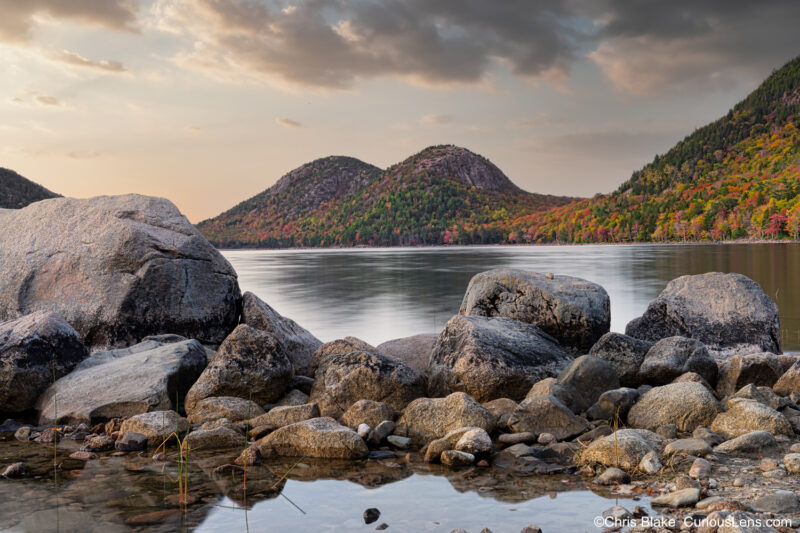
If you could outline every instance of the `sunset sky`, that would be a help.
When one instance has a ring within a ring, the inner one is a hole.
[[[385,168],[431,144],[457,143],[489,158],[520,186],[529,191],[584,196],[609,191],[694,129],[722,115],[773,70],[800,53],[800,1],[777,1],[467,0],[297,0],[0,0],[0,164],[61,194],[78,197],[135,192],[168,197],[194,222],[211,217],[273,184],[284,173],[310,160],[332,154],[353,156]]]

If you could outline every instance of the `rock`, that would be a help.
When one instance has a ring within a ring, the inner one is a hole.
[[[166,344],[153,340],[149,340],[125,349],[96,352],[76,366],[72,372],[58,380],[45,391],[37,402],[40,424],[49,424],[55,422],[56,406],[59,420],[72,424],[86,423],[90,424],[97,420],[128,417],[151,411],[174,410],[176,397],[181,400],[206,366],[207,358],[205,348],[196,339]]]
[[[693,431],[698,425],[710,425],[719,412],[719,406],[716,400],[708,390],[699,383],[675,383],[653,388],[643,395],[639,401],[631,408],[628,414],[628,423],[635,427],[650,429],[654,429],[661,425],[671,423],[676,424],[679,431]]]
[[[359,436],[363,439],[367,439],[372,431],[372,429],[368,424],[364,423],[362,423],[357,427],[356,431]]]
[[[369,508],[364,511],[363,517],[365,524],[370,524],[378,520],[381,514],[379,510],[375,508]]]
[[[606,468],[603,473],[594,479],[594,483],[600,485],[615,485],[629,483],[631,479],[629,474],[618,468],[614,467]]]
[[[692,382],[701,384],[709,390],[718,400],[719,398],[716,391],[708,382],[708,381],[701,376],[695,372],[688,372],[679,376],[672,381],[672,383]]]
[[[712,447],[722,443],[725,439],[721,436],[715,433],[708,428],[704,426],[698,426],[694,431],[692,435],[694,438],[698,438],[703,440],[707,442]]]
[[[676,508],[681,507],[686,507],[695,505],[699,500],[700,490],[696,488],[687,488],[659,496],[651,500],[651,505],[656,506],[663,506]]]
[[[481,404],[496,418],[497,424],[497,428],[503,429],[507,428],[508,419],[519,407],[518,403],[508,398],[500,398]]]
[[[645,455],[652,451],[657,453],[663,449],[664,439],[651,431],[630,429],[616,431],[616,435],[612,434],[595,440],[586,448],[579,453],[578,464],[602,464],[608,466],[614,466],[628,470],[635,468],[639,465]]]
[[[493,448],[492,440],[487,432],[481,428],[472,428],[465,432],[458,440],[453,447],[456,450],[469,453],[473,455],[478,455],[490,452]]]
[[[655,385],[663,385],[671,382],[676,378],[688,372],[694,372],[710,383],[716,383],[718,369],[717,364],[703,344],[697,340],[678,336],[672,336],[660,340],[653,345],[647,353],[639,371],[640,381]]]
[[[787,454],[783,458],[783,462],[785,467],[788,472],[795,474],[800,474],[800,453],[795,452]]]
[[[557,440],[564,440],[581,434],[587,431],[588,427],[585,421],[577,416],[555,397],[551,396],[540,396],[527,399],[522,402],[519,409],[509,418],[508,425],[513,432],[552,433]]]
[[[385,439],[392,445],[397,448],[402,449],[406,449],[410,447],[411,443],[411,439],[407,437],[403,437],[394,435],[390,435]]]
[[[309,368],[311,376],[315,375],[320,362],[328,356],[362,351],[372,353],[377,353],[377,349],[373,346],[357,338],[348,336],[343,339],[339,339],[325,343],[313,354],[309,364]]]
[[[613,418],[618,414],[621,420],[625,419],[631,407],[635,404],[639,397],[639,393],[636,389],[626,388],[620,388],[609,390],[600,395],[597,401],[586,413],[588,418],[592,420],[607,420]]]
[[[115,442],[111,437],[103,435],[99,435],[90,438],[84,446],[84,450],[88,452],[99,452],[111,450],[115,448]]]
[[[773,447],[777,445],[774,436],[770,433],[766,431],[754,431],[726,441],[714,448],[714,453],[724,453],[729,454],[757,452],[765,448]]]
[[[378,424],[373,431],[372,435],[373,439],[376,443],[379,443],[388,437],[394,431],[396,426],[394,422],[386,420]]]
[[[339,425],[334,419],[323,417],[300,422],[279,428],[267,436],[259,440],[256,444],[262,457],[273,456],[295,456],[356,459],[363,458],[369,455],[369,450],[363,440],[352,429]]]
[[[720,397],[729,396],[748,384],[771,387],[775,384],[784,372],[780,359],[777,355],[770,353],[757,353],[745,355],[736,355],[732,357],[722,366],[717,386],[717,391]]]
[[[473,454],[455,450],[445,450],[440,457],[440,461],[443,465],[452,466],[469,466],[474,462],[475,458]]]
[[[159,447],[173,432],[182,435],[188,431],[189,427],[188,421],[184,418],[179,416],[173,411],[156,411],[137,415],[127,419],[123,422],[119,434],[121,439],[128,433],[134,432],[144,435],[147,439],[148,445],[152,447]]]
[[[89,346],[116,346],[133,344],[149,334],[172,333],[217,345],[235,326],[238,320],[241,298],[235,271],[227,261],[168,200],[137,195],[124,195],[82,199],[60,198],[39,202],[3,215],[3,231],[0,235],[0,320],[12,319],[37,310],[55,311],[72,325]]]
[[[659,426],[654,431],[666,439],[676,439],[678,436],[678,430],[676,424],[668,423],[670,424],[663,424]]]
[[[560,373],[558,378],[561,383],[570,387],[577,392],[577,408],[579,412],[583,412],[595,404],[603,393],[610,390],[619,388],[619,380],[613,367],[603,360],[590,355],[584,355],[576,359]]]
[[[538,437],[537,442],[542,445],[546,446],[554,443],[557,441],[556,437],[550,433],[541,433]]]
[[[322,346],[318,352],[325,350],[329,354],[317,360],[316,379],[309,398],[318,404],[321,413],[326,416],[341,417],[346,410],[358,401],[363,399],[386,403],[396,410],[401,410],[411,401],[425,395],[425,380],[419,372],[404,363],[391,359],[374,351],[354,350],[349,343],[342,343],[343,351],[338,351],[326,344]]]
[[[316,403],[308,403],[303,405],[295,406],[275,407],[266,413],[250,420],[249,423],[251,427],[255,427],[268,425],[277,428],[282,427],[306,420],[320,417],[320,411]]]
[[[599,425],[593,429],[583,434],[579,437],[574,440],[580,444],[586,445],[597,439],[612,434],[614,430],[606,423],[604,423]]]
[[[520,533],[542,533],[542,529],[538,526],[534,524],[531,524],[524,527],[523,528]]]
[[[536,442],[537,438],[536,434],[529,432],[522,432],[520,433],[516,433],[502,434],[498,436],[497,441],[502,444],[511,445],[521,443],[531,443]]]
[[[640,462],[638,466],[640,470],[646,474],[650,475],[654,475],[660,472],[662,465],[659,459],[658,454],[654,451],[650,451],[644,455]]]
[[[784,372],[773,386],[774,392],[781,396],[788,396],[792,393],[800,394],[800,359],[798,359],[790,368]]]
[[[88,356],[88,352],[77,332],[58,314],[45,311],[39,311],[19,318],[0,323],[0,401],[1,411],[7,413],[20,413],[32,410],[38,397],[57,379],[67,374],[74,369],[77,364]],[[0,258],[4,252],[0,250]]]
[[[144,434],[133,432],[128,432],[115,443],[116,450],[125,452],[136,451],[140,451],[145,449],[149,440]]]
[[[246,443],[246,439],[242,434],[227,427],[219,427],[212,429],[204,429],[193,431],[186,435],[184,441],[184,445],[190,450],[204,450],[230,448],[242,448]]]
[[[402,362],[415,369],[427,378],[430,355],[439,335],[435,333],[421,334],[387,341],[377,346],[376,351],[391,358]]]
[[[84,451],[78,451],[70,454],[69,457],[74,460],[87,461],[97,459],[97,455],[95,453]]]
[[[712,452],[711,446],[704,440],[697,438],[690,438],[686,439],[680,439],[669,443],[665,448],[665,455],[680,455],[702,457],[706,456]]]
[[[430,463],[439,461],[442,453],[453,448],[447,439],[441,438],[443,439],[436,439],[432,441],[427,445],[424,456],[424,460]]]
[[[557,398],[573,412],[580,412],[579,406],[580,402],[578,391],[569,386],[559,382],[556,378],[550,377],[539,381],[532,386],[524,399],[541,396],[551,395]]]
[[[291,380],[288,387],[290,391],[287,395],[291,393],[295,389],[303,393],[307,396],[310,395],[311,390],[313,386],[315,380],[311,377],[299,375],[295,375]],[[307,398],[301,403],[307,403]]]
[[[765,352],[780,353],[780,328],[777,304],[768,297],[757,283],[743,275],[734,273],[726,274],[713,272],[699,275],[683,276],[671,281],[656,299],[651,302],[643,316],[632,320],[626,327],[626,334],[633,337],[654,342],[664,338],[678,335],[695,339],[705,344],[708,349],[723,356],[746,353]]]
[[[234,461],[234,464],[242,467],[247,466],[251,466],[260,464],[260,453],[255,445],[247,446]]]
[[[794,492],[787,490],[779,490],[774,492],[763,495],[756,499],[751,505],[755,511],[778,514],[796,513],[800,508],[800,501]]]
[[[14,479],[23,477],[26,472],[26,466],[23,462],[18,462],[10,465],[6,467],[0,476],[10,479]]]
[[[589,354],[605,361],[611,365],[617,374],[620,384],[625,387],[638,387],[641,383],[639,375],[639,369],[643,362],[646,354],[654,343],[645,341],[619,333],[609,332],[602,336],[590,349]]]
[[[443,437],[452,430],[468,426],[480,427],[490,433],[495,429],[495,419],[491,414],[470,396],[461,392],[456,392],[444,398],[420,398],[412,402],[406,407],[398,421],[395,434],[410,437],[415,443],[423,444],[432,440]]]
[[[735,437],[759,430],[767,431],[775,435],[781,434],[794,437],[794,433],[788,420],[780,413],[754,400],[736,398],[728,401],[728,410],[717,415],[711,426],[711,430],[727,438]]]
[[[712,466],[710,462],[702,458],[698,458],[693,461],[689,471],[689,476],[695,479],[700,480],[707,479],[710,475]]]
[[[588,350],[601,336],[609,331],[610,321],[610,303],[608,295],[601,286],[575,277],[557,275],[550,278],[543,274],[510,269],[496,269],[476,274],[470,282],[459,312],[462,315],[492,317],[505,317],[535,325],[556,339],[563,346],[580,351]]]
[[[14,439],[22,441],[29,441],[31,434],[31,426],[23,426],[16,430],[14,434]]]
[[[228,396],[216,396],[202,399],[193,404],[191,408],[187,409],[187,418],[190,424],[200,424],[224,418],[234,421],[246,420],[258,417],[264,414],[264,409],[255,402],[241,398]]]
[[[308,403],[309,403],[309,395],[297,389],[291,389],[283,395],[276,405],[277,407],[292,406],[302,405]]]
[[[356,428],[361,424],[367,424],[372,427],[376,426],[381,422],[385,420],[394,420],[397,414],[394,408],[388,404],[382,402],[371,400],[360,400],[349,406],[342,416],[342,422],[346,425],[352,428]]]
[[[283,395],[292,376],[293,370],[292,364],[276,338],[271,334],[243,324],[238,326],[221,344],[214,358],[188,392],[185,403],[188,411],[192,409],[194,404],[205,398],[217,396],[231,396],[249,399],[259,404],[274,403]]]
[[[493,318],[458,315],[449,320],[434,346],[430,359],[428,388],[431,395],[443,396],[456,391],[465,392],[480,402],[484,402],[499,398],[509,398],[516,400],[523,398],[533,384],[544,378],[554,376],[571,361],[571,357],[558,345],[557,341],[532,324],[506,318]]]

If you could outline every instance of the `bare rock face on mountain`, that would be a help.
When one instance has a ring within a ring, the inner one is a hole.
[[[536,325],[559,342],[563,347],[583,352],[588,351],[597,340],[610,330],[610,302],[608,294],[601,286],[579,278],[509,269],[496,269],[477,274],[471,279],[459,311],[461,315],[506,317]]]
[[[57,314],[44,311],[40,311],[11,321],[0,323],[0,412],[13,413],[28,411],[34,407],[37,398],[52,382],[68,373],[89,354],[77,332]]]
[[[573,359],[558,344],[554,339],[535,326],[527,323],[502,317],[457,316],[449,320],[439,337],[430,357],[428,389],[432,396],[445,396],[453,392],[465,392],[481,403],[500,398],[523,399],[535,382],[557,375]]]
[[[667,337],[680,336],[696,339],[704,343],[712,355],[727,357],[731,355],[762,352],[781,353],[778,307],[756,282],[742,274],[713,272],[699,275],[683,276],[671,281],[656,299],[651,302],[643,315],[631,321],[626,328],[626,334],[633,337],[654,342]]]
[[[501,170],[487,159],[464,148],[451,145],[430,147],[400,165],[410,165],[412,174],[428,173],[446,176],[457,179],[468,186],[487,191],[520,191]]]
[[[0,320],[9,320],[40,309],[57,312],[70,323],[90,346],[111,346],[130,345],[149,335],[173,333],[213,344],[221,342],[237,323],[241,298],[236,275],[232,267],[168,200],[139,195],[80,199],[63,198],[41,201],[19,210],[6,212],[0,215],[3,230],[0,234]]]
[[[266,303],[250,292],[243,294],[242,322],[253,328],[271,333],[281,345],[281,349],[291,360],[296,373],[302,375],[310,375],[308,368],[312,355],[323,344],[316,337],[296,323],[295,321],[281,315]]]

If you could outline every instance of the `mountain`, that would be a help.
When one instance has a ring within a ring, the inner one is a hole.
[[[58,197],[58,195],[8,169],[0,168],[0,208],[9,209],[18,209],[40,200]]]
[[[514,220],[511,226],[522,242],[620,242],[643,241],[718,240],[742,238],[798,238],[800,230],[800,136],[797,129],[800,118],[800,56],[771,74],[759,87],[720,119],[693,132],[665,154],[657,157],[612,193],[584,200],[543,213],[534,213]]]
[[[224,247],[352,246],[359,245],[383,246],[458,243],[468,244],[507,242],[510,221],[526,214],[569,203],[576,199],[528,193],[514,185],[504,173],[487,159],[459,146],[432,146],[384,171],[353,158],[331,156],[302,166],[286,175],[267,190],[212,219],[201,222],[197,227],[211,242]]]

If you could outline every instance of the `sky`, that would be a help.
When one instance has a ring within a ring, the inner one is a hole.
[[[385,168],[433,144],[459,144],[492,160],[520,187],[533,192],[577,196],[609,192],[693,130],[723,115],[772,71],[800,53],[800,2],[793,0],[742,1],[738,0],[392,0],[0,0],[0,164],[63,195],[79,197],[133,192],[170,198],[193,223],[214,216],[273,184],[280,176],[304,163],[329,155],[348,155]]]

